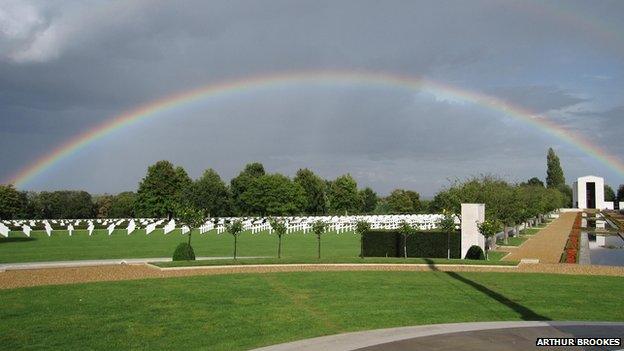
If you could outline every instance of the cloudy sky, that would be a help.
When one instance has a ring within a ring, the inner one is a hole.
[[[317,1],[155,1],[114,1],[0,0],[0,181],[5,181],[66,141],[136,107],[202,86],[257,76],[323,70],[385,74],[425,79],[474,93],[492,96],[531,111],[591,140],[598,147],[619,160],[624,160],[624,7],[623,1]],[[84,146],[19,186],[23,189],[84,189],[96,193],[134,190],[149,164],[164,158],[184,167],[195,178],[206,168],[215,168],[227,181],[247,163],[260,160],[268,171],[293,175],[298,168],[308,167],[327,179],[349,172],[364,186],[370,186],[383,195],[397,187],[413,189],[429,197],[453,179],[482,174],[496,174],[514,182],[537,176],[544,179],[546,149],[552,146],[560,156],[568,181],[585,174],[603,175],[613,187],[624,182],[624,175],[573,145],[501,111],[486,108],[449,93],[379,84],[353,84],[347,81],[329,80],[311,83],[304,81],[213,96],[151,116]]]

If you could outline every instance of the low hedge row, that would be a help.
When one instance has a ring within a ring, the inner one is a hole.
[[[403,235],[395,230],[376,230],[365,233],[363,237],[363,249],[365,257],[403,257]],[[412,257],[435,258],[447,258],[447,234],[440,231],[421,231],[407,236],[407,256]],[[450,234],[450,240],[451,258],[461,258],[461,237],[460,232],[455,232]]]

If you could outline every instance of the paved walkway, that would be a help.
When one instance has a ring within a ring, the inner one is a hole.
[[[491,322],[443,324],[383,329],[334,335],[303,340],[260,348],[252,351],[313,351],[317,350],[332,351],[383,351],[432,350],[436,351],[475,350],[507,350],[511,351],[532,350],[552,350],[553,348],[536,347],[535,342],[538,337],[566,338],[589,337],[600,337],[621,338],[624,333],[624,323],[596,322],[555,322],[523,321],[521,322]],[[575,348],[557,347],[556,350],[584,350],[587,348]],[[596,348],[596,350],[620,350],[622,346],[606,348]]]
[[[158,267],[146,264],[127,264],[123,265],[89,266],[85,267],[34,269],[8,270],[0,273],[0,289],[8,289],[33,286],[69,284],[106,281],[130,280],[152,278],[164,278],[185,276],[245,273],[307,272],[346,271],[410,271],[414,272],[433,271],[478,272],[507,272],[532,273],[580,274],[624,276],[624,267],[599,266],[591,265],[584,266],[573,264],[521,264],[517,267],[513,266],[502,267],[447,265],[393,264],[290,264],[268,265],[240,265],[196,267],[180,269],[162,269]]]
[[[560,213],[560,216],[543,229],[533,235],[525,242],[517,248],[504,248],[511,253],[502,260],[512,260],[519,261],[523,259],[537,259],[542,263],[558,263],[577,214],[576,212]]]
[[[95,266],[117,265],[126,264],[144,264],[150,262],[168,262],[172,261],[171,257],[159,257],[157,258],[135,258],[129,259],[125,258],[117,259],[80,260],[58,261],[31,262],[17,263],[0,263],[0,272],[7,270],[36,269],[55,268],[69,268]],[[226,257],[196,257],[197,260],[220,259],[232,259],[231,255]],[[265,258],[258,256],[246,256],[241,258]]]

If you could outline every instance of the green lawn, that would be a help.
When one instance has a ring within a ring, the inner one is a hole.
[[[532,227],[534,228],[527,228],[520,231],[520,235],[533,235],[539,232],[539,231],[544,228],[538,228]]]
[[[274,258],[249,258],[234,260],[230,259],[186,261],[164,262],[156,262],[151,264],[161,267],[209,266],[234,265],[282,264],[302,264],[325,263],[345,263],[362,264],[381,263],[404,264],[459,264],[482,265],[503,265],[514,266],[519,263],[515,261],[498,261],[507,253],[499,252],[489,252],[490,260],[486,261],[482,260],[470,260],[450,259],[433,258],[429,259],[425,258],[387,258],[383,257],[362,259],[358,257],[352,258],[331,258],[319,260],[315,258],[302,259],[294,258],[284,258],[280,259]]]
[[[505,244],[503,239],[500,239],[496,241],[497,245],[512,246],[519,246],[527,240],[529,238],[522,236],[517,236],[513,237],[509,237],[508,239],[508,243]]]
[[[170,257],[179,242],[187,240],[188,235],[181,235],[179,229],[165,236],[160,228],[148,235],[142,230],[138,230],[128,236],[125,230],[117,230],[110,237],[105,230],[96,230],[90,237],[86,230],[75,231],[71,237],[64,231],[55,231],[50,238],[44,231],[33,231],[30,240],[22,232],[11,232],[9,238],[0,238],[0,263],[17,262],[95,259],[114,258],[135,258]],[[213,231],[206,234],[193,233],[192,244],[197,256],[233,256],[233,237],[228,233],[217,234]],[[325,233],[322,238],[322,254],[323,258],[350,257],[358,257],[360,248],[359,236],[353,233]],[[268,233],[252,234],[248,231],[241,234],[238,240],[238,256],[276,256],[277,248],[277,237]],[[312,234],[293,233],[283,236],[283,258],[316,258],[316,236]]]
[[[506,262],[512,262],[514,265],[518,262],[508,261],[500,261],[502,258],[508,254],[508,252],[502,251],[489,251],[488,254],[488,261],[492,264],[503,264]]]
[[[607,291],[624,291],[624,280],[620,277],[557,275],[516,273],[380,272],[301,272],[295,273],[243,274],[97,283],[0,290],[0,350],[31,349],[83,349],[106,350],[131,349],[182,349],[239,350],[323,335],[360,330],[437,323],[483,321],[532,320],[589,320],[622,321],[624,317],[620,294],[603,294]]]

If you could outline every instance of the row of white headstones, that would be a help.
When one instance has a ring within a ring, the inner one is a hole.
[[[408,214],[406,215],[369,215],[347,216],[311,216],[279,217],[286,225],[287,233],[298,232],[309,233],[314,223],[321,220],[329,225],[326,231],[340,233],[354,231],[358,221],[367,221],[373,230],[386,229],[397,229],[404,221],[419,230],[429,230],[437,228],[442,215],[436,214]],[[50,222],[58,226],[65,227],[71,237],[76,226],[80,225],[83,221],[87,223],[87,231],[90,236],[95,229],[95,223],[107,225],[106,230],[110,236],[116,229],[125,229],[128,235],[141,227],[145,229],[146,234],[149,234],[167,220],[164,219],[143,218],[139,219],[98,219],[76,220],[42,220],[38,223],[43,223],[45,232],[50,236],[54,230]],[[226,224],[236,220],[241,220],[243,230],[256,234],[267,230],[272,235],[273,229],[268,217],[227,217],[221,218],[208,219],[199,229],[201,235],[214,229],[218,235],[226,231]],[[0,235],[8,237],[10,230],[7,224],[14,226],[21,226],[23,233],[30,238],[32,230],[37,224],[35,220],[15,220],[13,221],[0,221]],[[173,218],[162,227],[165,235],[176,229],[176,223]],[[180,228],[182,234],[190,233],[190,228],[183,224]],[[125,222],[129,222],[126,228],[117,228]],[[460,223],[459,219],[455,218],[456,225]]]

